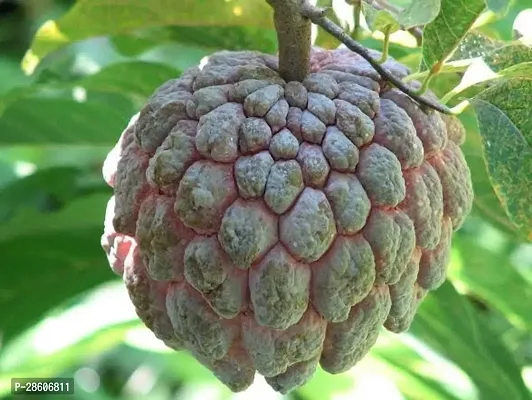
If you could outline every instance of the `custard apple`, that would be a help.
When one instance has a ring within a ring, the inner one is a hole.
[[[256,52],[216,52],[200,65],[161,85],[138,114],[134,116],[104,163],[104,177],[115,192],[108,205],[102,244],[114,272],[122,276],[139,317],[169,348],[187,350],[234,392],[248,388],[258,371],[277,392],[286,393],[308,382],[318,365],[333,375],[347,370],[364,357],[375,343],[382,325],[391,332],[407,331],[422,298],[445,281],[452,233],[461,226],[472,205],[472,185],[469,170],[459,146],[464,142],[465,129],[456,118],[423,109],[407,95],[386,84],[368,62],[346,49],[326,50],[314,48],[311,55],[311,72],[303,82],[286,82],[277,74],[278,58]],[[400,79],[410,70],[391,58],[383,66]]]

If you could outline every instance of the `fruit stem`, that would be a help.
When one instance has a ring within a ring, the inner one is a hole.
[[[274,10],[274,23],[277,34],[279,49],[279,73],[285,81],[303,81],[308,74],[310,70],[311,34],[311,21],[300,12],[304,8],[307,0],[266,0]]]

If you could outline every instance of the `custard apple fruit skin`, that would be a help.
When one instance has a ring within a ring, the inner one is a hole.
[[[256,52],[217,52],[207,62],[160,86],[138,115],[134,116],[105,161],[102,173],[115,192],[108,205],[102,244],[114,272],[122,276],[139,317],[155,335],[173,349],[187,349],[233,391],[245,390],[259,372],[276,391],[286,393],[309,381],[318,365],[331,373],[345,372],[366,355],[376,341],[382,326],[393,332],[407,331],[424,296],[445,280],[452,233],[460,227],[471,208],[473,195],[470,173],[459,146],[464,142],[465,130],[456,118],[425,110],[406,95],[388,86],[365,60],[345,49],[328,50],[312,49],[311,74],[302,82],[285,82],[277,73],[277,58]],[[400,79],[409,73],[407,68],[390,58],[383,66]]]

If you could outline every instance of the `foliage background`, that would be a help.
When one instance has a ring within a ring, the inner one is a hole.
[[[272,53],[276,51],[276,38],[264,0],[218,0],[144,1],[80,0],[75,8],[73,0],[0,0],[0,334],[0,397],[9,399],[11,377],[73,376],[76,380],[76,399],[215,399],[281,399],[259,379],[247,392],[232,395],[186,353],[170,353],[138,322],[121,282],[111,272],[99,243],[105,206],[111,192],[101,179],[101,163],[128,121],[156,87],[217,49],[253,49]],[[312,381],[286,398],[302,400],[349,399],[475,400],[480,399],[515,400],[532,399],[532,246],[522,239],[502,208],[489,181],[474,111],[469,108],[460,117],[469,130],[464,149],[473,175],[476,198],[474,208],[464,227],[455,235],[448,281],[424,302],[408,335],[383,334],[369,356],[348,373],[333,377],[319,370]],[[484,13],[479,24],[458,49],[462,58],[492,49],[495,43],[531,33],[514,22],[526,17],[527,0],[511,1],[505,14]],[[416,70],[421,58],[413,38],[399,32],[392,36],[391,54]],[[461,74],[453,72],[437,76],[430,87],[442,96],[460,81]],[[334,8],[336,19],[346,28],[352,27],[352,17],[342,1],[320,1]],[[315,38],[320,46],[335,47],[339,44],[321,31]],[[382,35],[376,33],[363,39],[364,45],[382,48]],[[41,28],[30,53],[26,53],[39,26]],[[492,1],[495,8],[508,2]],[[60,24],[44,22],[59,18]]]

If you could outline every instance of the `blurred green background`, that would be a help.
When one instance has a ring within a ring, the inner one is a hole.
[[[498,203],[488,180],[474,114],[468,110],[461,116],[469,131],[464,148],[473,176],[476,197],[474,209],[463,228],[455,235],[448,281],[425,300],[408,334],[395,335],[384,332],[369,356],[346,374],[331,376],[319,370],[309,384],[287,396],[274,393],[259,376],[248,391],[233,395],[187,353],[171,353],[139,323],[121,281],[112,273],[100,245],[105,205],[112,192],[101,179],[101,163],[128,121],[158,85],[200,61],[202,57],[218,49],[252,49],[275,53],[277,41],[267,14],[256,12],[246,23],[233,26],[219,24],[214,13],[202,15],[193,10],[194,1],[175,2],[175,25],[151,23],[149,28],[137,23],[127,30],[84,29],[101,21],[88,16],[78,31],[81,40],[63,47],[45,57],[32,75],[25,75],[20,64],[38,28],[49,20],[60,18],[76,3],[72,0],[0,0],[0,398],[25,398],[9,394],[11,377],[75,377],[77,399],[181,399],[185,400],[250,399],[338,400],[349,399],[475,400],[480,399],[517,400],[532,399],[532,246],[521,239]],[[481,51],[499,40],[511,40],[526,30],[513,25],[530,5],[529,0],[513,1],[505,16],[489,14],[459,49],[462,55]],[[395,34],[390,54],[415,68],[420,62],[414,39]],[[432,89],[442,95],[461,79],[458,74],[444,74],[433,80]],[[347,29],[353,24],[341,1],[323,2],[333,6],[337,21]],[[321,32],[314,37],[320,46],[334,47],[339,44]],[[375,34],[362,40],[366,45],[381,48],[381,36]],[[165,1],[154,0],[152,20],[160,18]],[[205,9],[224,1],[197,1]],[[120,17],[135,19],[135,8]],[[44,49],[48,45],[42,36],[38,44]],[[77,16],[70,21],[71,29],[75,30]],[[231,9],[236,16],[247,10]]]

